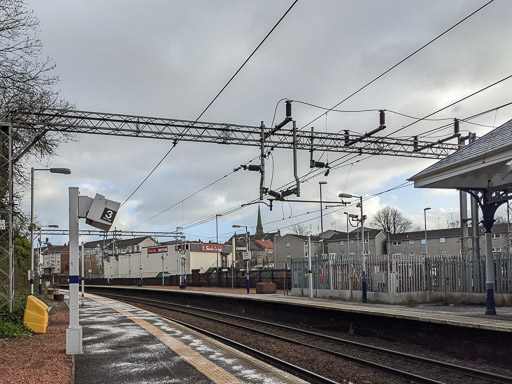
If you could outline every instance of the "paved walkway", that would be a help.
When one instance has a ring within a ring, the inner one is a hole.
[[[222,344],[154,314],[127,304],[86,293],[85,305],[80,308],[80,323],[83,329],[83,354],[75,356],[75,384],[137,383],[230,384],[285,384],[306,383],[301,380]]]

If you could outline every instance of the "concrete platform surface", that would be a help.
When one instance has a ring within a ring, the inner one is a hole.
[[[83,329],[83,354],[75,356],[75,372],[74,383],[79,384],[132,383],[181,383],[185,384],[228,383],[269,384],[306,383],[299,378],[272,367],[245,354],[152,313],[127,304],[86,293],[85,305],[80,308],[80,324]]]

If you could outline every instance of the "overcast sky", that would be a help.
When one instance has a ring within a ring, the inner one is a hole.
[[[31,0],[26,3],[40,20],[40,32],[45,54],[55,60],[61,96],[81,110],[195,120],[284,13],[293,1],[257,0],[130,1],[64,0],[42,1]],[[270,126],[278,100],[286,98],[330,108],[487,2],[480,0],[382,1],[300,0],[204,116],[201,121]],[[447,34],[338,107],[343,110],[386,109],[420,118],[511,74],[512,50],[511,1],[496,0]],[[115,222],[116,229],[146,231],[170,231],[183,226],[189,239],[215,240],[215,219],[201,226],[191,224],[258,197],[259,173],[238,171],[180,204],[181,201],[259,154],[258,148],[180,142],[152,176],[120,210]],[[60,147],[59,156],[31,165],[35,167],[70,167],[73,175],[67,176],[38,172],[36,177],[35,206],[37,221],[43,225],[54,224],[67,229],[68,186],[79,186],[81,194],[93,197],[96,192],[123,203],[173,144],[168,141],[83,135]],[[344,166],[302,184],[301,199],[319,200],[319,181],[328,181],[323,187],[323,200],[338,201],[339,192],[376,197],[365,200],[364,209],[369,218],[379,209],[389,205],[397,208],[419,228],[423,228],[423,208],[431,207],[427,219],[429,229],[442,228],[459,216],[457,191],[421,190],[411,186],[379,194],[400,184],[435,161],[423,159],[363,156],[339,163]],[[318,204],[276,203],[272,211],[260,204],[265,231],[289,231],[289,226],[303,221],[316,235],[320,225]],[[437,118],[464,118],[512,101],[509,80],[433,116]],[[362,134],[378,127],[378,113],[329,113],[314,122],[315,130],[334,133],[346,129]],[[267,162],[267,188],[273,171],[273,190],[293,180],[292,151],[274,151],[274,162]],[[223,242],[233,233],[232,224],[256,227],[257,205],[252,205],[219,219],[219,237]],[[480,136],[512,118],[511,106],[471,121],[485,126],[461,123],[461,132],[474,131]],[[358,213],[357,207],[324,210],[324,229],[346,230],[344,211]],[[324,111],[293,102],[293,117],[301,129]],[[403,130],[392,137],[409,137],[443,125],[450,121],[424,121]],[[378,135],[387,135],[414,120],[387,112],[387,129]],[[309,172],[309,152],[299,156],[299,175]],[[283,102],[277,108],[276,123],[284,118]],[[331,153],[321,159],[332,161],[344,154]],[[449,129],[436,133],[431,140],[451,134]],[[177,205],[153,219],[146,220],[175,204]],[[63,243],[68,239],[54,239],[53,243]],[[28,213],[29,194],[25,206]]]

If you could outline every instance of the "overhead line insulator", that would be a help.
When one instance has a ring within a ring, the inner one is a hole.
[[[385,128],[385,110],[379,110],[379,123],[380,127]]]

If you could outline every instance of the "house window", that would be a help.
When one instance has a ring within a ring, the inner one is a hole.
[[[346,243],[344,241],[340,241],[340,245],[344,245]]]
[[[290,242],[287,242],[286,244],[286,248],[290,248]]]
[[[397,246],[401,245],[401,241],[393,241],[392,244],[393,246]]]
[[[411,244],[411,245],[415,243],[415,241],[413,240],[409,240],[409,244]]]
[[[492,250],[492,252],[501,252],[501,247],[493,247]]]
[[[446,242],[446,238],[442,237],[440,239],[440,243],[445,243]]]
[[[426,244],[426,239],[421,239],[421,244]]]
[[[354,244],[355,240],[350,240],[350,244]]]
[[[369,240],[368,239],[364,239],[364,243],[367,244],[369,243]]]
[[[445,250],[441,250],[440,253],[440,255],[446,255],[446,251]]]
[[[492,236],[492,240],[493,239],[501,238],[501,234],[499,233],[492,233],[491,238]]]
[[[421,252],[421,256],[426,256],[426,252]]]

